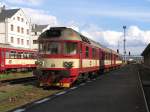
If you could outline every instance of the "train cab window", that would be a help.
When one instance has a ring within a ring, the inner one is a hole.
[[[40,53],[45,53],[46,52],[47,44],[48,43],[40,43],[39,45],[39,49]]]
[[[86,48],[85,55],[87,59],[89,56],[89,48],[87,46]]]
[[[77,54],[77,43],[76,43],[70,42],[72,43],[64,43],[64,54],[68,54],[72,55]]]
[[[58,42],[50,42],[49,44],[48,42],[48,46],[47,53],[50,54],[60,54],[61,46],[62,45]]]

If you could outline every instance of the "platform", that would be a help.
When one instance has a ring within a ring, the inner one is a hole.
[[[26,109],[26,112],[147,112],[146,108],[142,91],[139,80],[138,73],[137,69],[135,65],[128,65],[118,70],[115,70],[104,75],[100,76],[100,78],[94,81],[87,83],[83,86],[81,86],[74,90],[53,99],[37,105],[35,105],[31,107]]]

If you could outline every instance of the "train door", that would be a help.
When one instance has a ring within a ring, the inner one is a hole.
[[[79,66],[81,70],[82,68],[82,54],[83,48],[82,50],[83,46],[82,48],[82,43],[79,43],[79,56],[80,54],[79,59]]]
[[[4,68],[4,60],[5,62],[4,55],[4,50],[2,49],[0,49],[0,67],[2,71]]]
[[[114,55],[114,65],[116,65],[116,55],[114,53],[113,57]]]
[[[113,64],[112,60],[113,62],[112,56],[112,52],[111,52],[108,54],[109,56],[110,63],[109,61],[110,67],[112,67],[112,62]]]

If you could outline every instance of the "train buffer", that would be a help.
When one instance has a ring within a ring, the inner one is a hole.
[[[50,112],[48,111],[57,112],[107,112],[148,112],[144,98],[144,96],[141,85],[136,65],[127,65],[121,68],[122,69],[112,71],[101,76],[96,80],[91,82],[87,82],[84,86],[80,86],[56,98],[40,104],[34,106],[26,109],[27,112],[42,112],[44,109],[44,112]]]

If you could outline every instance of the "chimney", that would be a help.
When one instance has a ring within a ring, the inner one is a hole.
[[[37,24],[33,24],[32,27],[32,29],[35,29],[37,26]]]
[[[119,49],[117,49],[117,53],[119,53]]]
[[[1,8],[0,6],[0,14],[4,9],[5,11],[5,6],[4,4]]]

